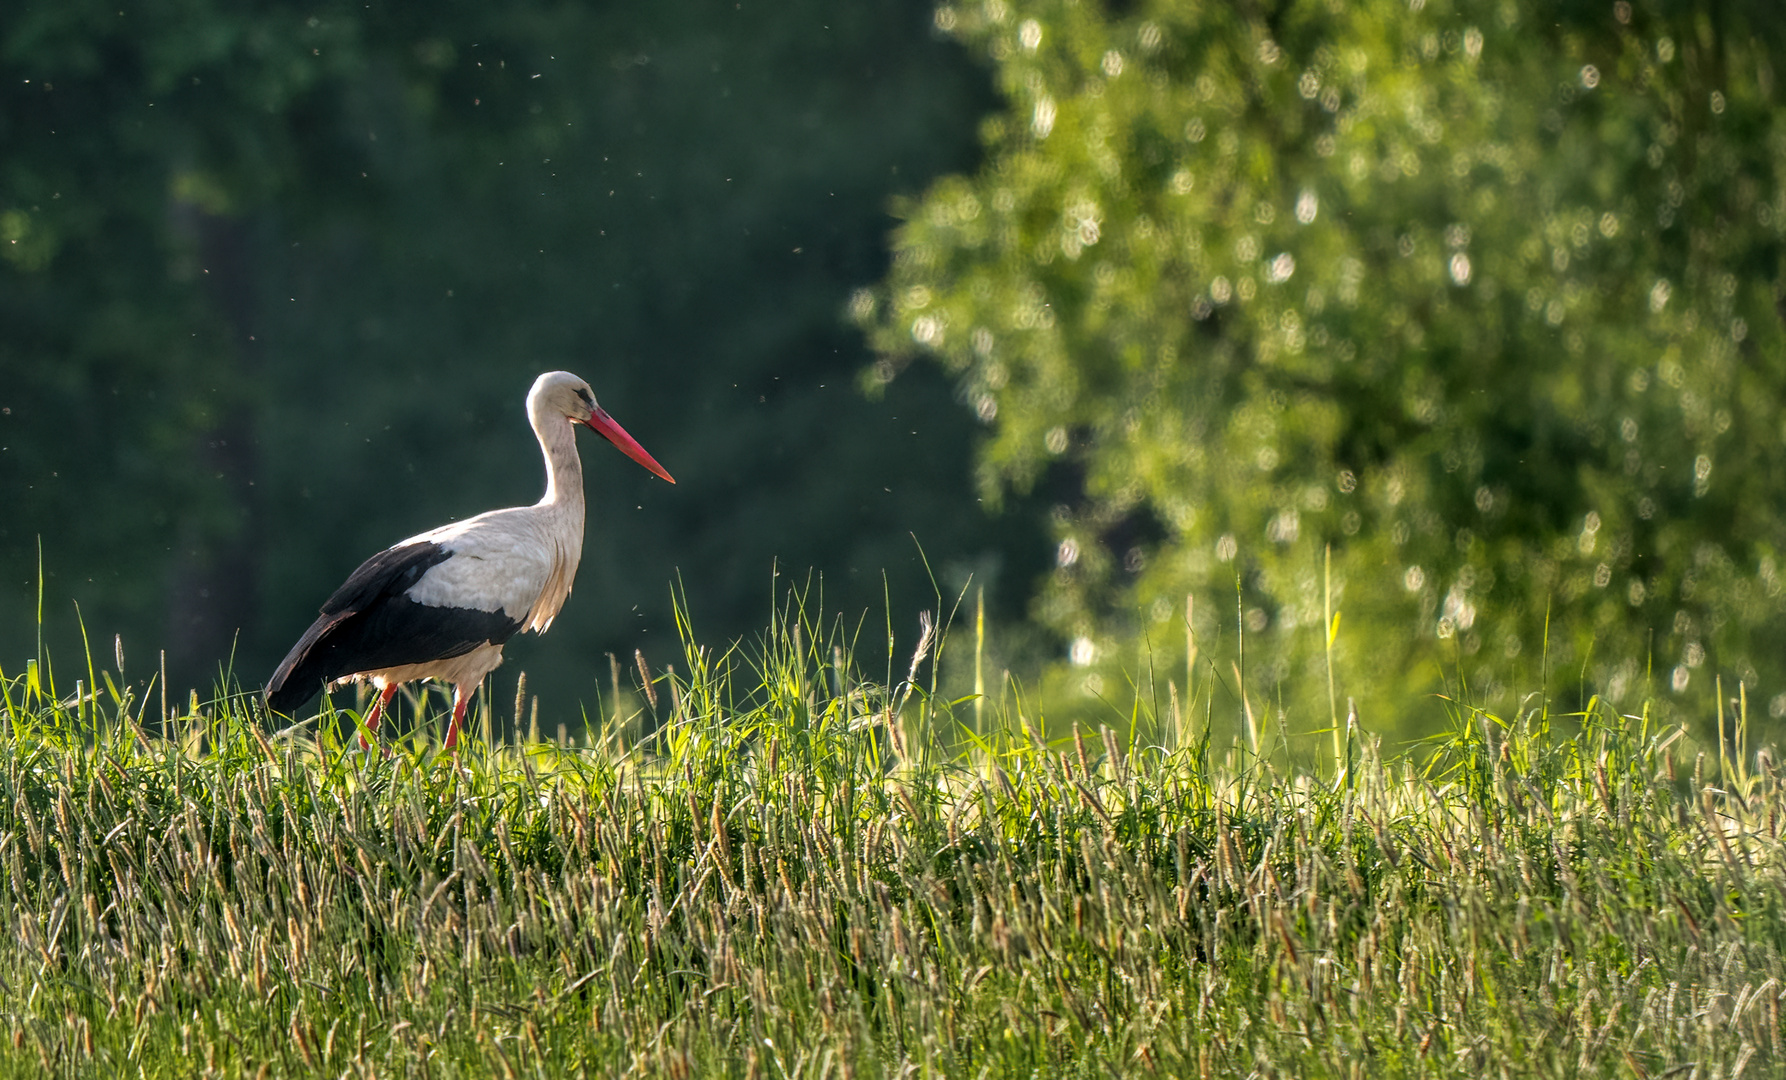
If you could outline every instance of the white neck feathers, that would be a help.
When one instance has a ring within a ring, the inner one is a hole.
[[[581,465],[573,425],[569,419],[554,412],[543,414],[536,410],[530,410],[530,418],[544,456],[547,476],[545,492],[538,505],[544,507],[574,507],[580,519],[584,499]]]
[[[584,530],[585,500],[581,467],[573,423],[561,412],[546,406],[538,395],[530,395],[528,403],[530,420],[542,449],[547,473],[545,492],[536,507],[541,513],[543,530],[552,550],[552,570],[538,599],[529,613],[523,629],[545,631],[568,596],[580,561]]]

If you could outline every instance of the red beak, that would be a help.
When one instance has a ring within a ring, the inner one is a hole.
[[[588,426],[608,440],[624,453],[653,473],[671,484],[675,483],[673,477],[603,409],[596,406],[586,422]]]

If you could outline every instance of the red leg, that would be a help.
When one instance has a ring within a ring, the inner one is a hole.
[[[468,703],[468,696],[462,687],[455,687],[453,716],[444,741],[444,748],[449,751],[455,749],[458,735]]]
[[[383,712],[397,689],[397,684],[392,683],[385,686],[369,711],[365,719],[365,727],[375,734]],[[360,737],[360,744],[363,749],[369,748],[369,743],[367,738],[363,733]]]

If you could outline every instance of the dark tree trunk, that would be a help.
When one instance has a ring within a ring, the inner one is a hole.
[[[231,345],[228,358],[233,365],[228,384],[217,386],[216,422],[201,435],[192,460],[206,482],[221,485],[222,520],[204,520],[190,513],[182,519],[169,572],[166,644],[170,689],[179,694],[191,686],[207,696],[220,671],[228,668],[238,633],[257,620],[261,540],[252,492],[258,469],[253,412],[242,389],[253,385],[263,362],[247,222],[211,214],[183,202],[173,208],[175,227],[195,243],[204,290],[224,323]]]

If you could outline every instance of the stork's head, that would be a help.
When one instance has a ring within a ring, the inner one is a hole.
[[[543,373],[536,380],[528,396],[529,415],[536,417],[560,415],[570,422],[587,426],[608,440],[628,456],[662,479],[674,484],[674,479],[653,457],[598,405],[588,383],[572,373],[561,371]]]

